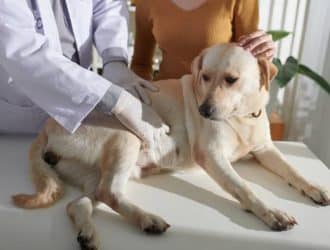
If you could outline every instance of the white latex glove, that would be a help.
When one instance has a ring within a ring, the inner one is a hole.
[[[107,92],[100,102],[95,109],[106,114],[110,115],[114,114],[119,121],[128,129],[141,139],[147,148],[154,149],[156,145],[159,145],[158,141],[167,133],[169,132],[169,128],[162,120],[154,110],[149,106],[144,104],[137,98],[132,95],[128,92],[119,87],[114,84],[112,84]]]
[[[138,98],[143,102],[150,105],[151,101],[146,91],[146,90],[155,92],[159,91],[157,87],[151,83],[141,78],[129,69],[125,63],[120,61],[113,61],[115,62],[110,62],[105,65],[103,71],[103,77],[104,77],[111,82],[116,84],[121,87],[125,89],[133,95]]]
[[[142,139],[148,148],[156,148],[154,147],[160,143],[158,142],[163,135],[169,133],[170,129],[162,120],[158,115],[150,106],[146,105],[126,91],[123,91],[120,96],[117,103],[112,110],[112,112],[117,118],[121,123],[129,129],[141,139]]]

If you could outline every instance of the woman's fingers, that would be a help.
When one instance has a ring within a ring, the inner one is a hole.
[[[260,30],[255,32],[248,35],[243,36],[239,38],[238,45],[242,46],[244,49],[250,52],[256,57],[265,57],[270,60],[273,58],[275,51],[275,46],[271,35],[267,34],[264,31]]]
[[[271,36],[272,35],[264,35],[257,37],[253,38],[245,43],[246,44],[242,45],[243,48],[249,51],[253,51],[255,48],[263,44],[272,43],[273,43]]]
[[[273,57],[274,55],[275,48],[273,43],[271,42],[265,42],[254,48],[251,52],[255,57],[259,57],[263,56],[269,59]]]
[[[258,31],[251,33],[247,35],[241,36],[238,41],[238,44],[243,47],[250,41],[254,39],[262,36],[266,34],[265,33],[263,30],[258,30]]]
[[[275,55],[274,51],[276,51],[272,49],[267,51],[266,51],[260,56],[265,57],[270,61],[272,61],[274,57],[274,53]]]

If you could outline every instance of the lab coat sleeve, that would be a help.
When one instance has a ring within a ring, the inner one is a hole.
[[[46,37],[40,34],[35,31],[35,20],[29,7],[25,1],[17,0],[0,0],[0,63],[14,80],[17,88],[21,91],[32,101],[46,112],[60,124],[70,132],[74,132],[79,126],[81,122],[94,108],[109,88],[111,83],[91,71],[87,70],[72,62],[51,48]]]
[[[125,0],[93,0],[93,19],[94,41],[97,51],[101,55],[104,65],[112,61],[122,61],[128,64],[128,54],[127,50],[128,40],[128,8],[127,4]]]

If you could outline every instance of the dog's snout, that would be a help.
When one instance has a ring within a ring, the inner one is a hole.
[[[208,103],[207,102],[203,104],[199,107],[199,111],[202,116],[206,118],[210,118],[215,112],[216,108]]]

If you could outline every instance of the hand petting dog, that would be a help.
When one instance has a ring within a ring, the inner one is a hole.
[[[237,44],[242,47],[246,50],[250,52],[256,57],[265,57],[269,60],[272,60],[274,56],[275,52],[275,44],[273,40],[271,35],[267,34],[264,30],[259,30],[257,31],[247,35],[241,36],[238,41]]]

